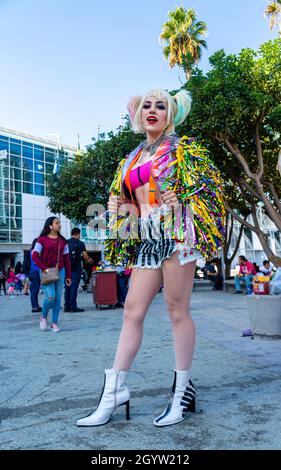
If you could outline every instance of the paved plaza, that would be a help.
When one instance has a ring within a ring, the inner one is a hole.
[[[85,449],[89,450],[144,449],[172,449],[176,450],[211,449],[281,449],[281,410],[280,401],[281,379],[281,340],[265,340],[240,336],[241,330],[249,327],[246,297],[199,288],[192,294],[192,311],[197,331],[197,340],[192,377],[198,393],[197,414],[188,414],[184,422],[171,427],[157,428],[153,426],[153,420],[164,408],[173,378],[174,359],[170,324],[162,293],[157,295],[147,315],[143,343],[128,379],[132,394],[131,401],[131,421],[126,422],[124,407],[119,408],[107,425],[94,428],[79,428],[75,426],[76,419],[86,414],[95,407],[103,385],[103,369],[111,367],[122,319],[122,309],[99,311],[93,306],[91,294],[82,292],[79,296],[79,306],[86,308],[84,313],[61,313],[62,332],[57,334],[50,331],[40,332],[38,314],[31,313],[29,296],[21,296],[10,299],[1,295],[0,300],[1,329],[0,336],[0,419],[1,423],[0,449]]]

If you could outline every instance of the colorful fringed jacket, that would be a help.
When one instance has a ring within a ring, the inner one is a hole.
[[[187,243],[200,251],[203,257],[207,258],[215,256],[224,239],[225,231],[225,213],[223,201],[222,179],[219,172],[208,157],[208,151],[195,140],[184,137],[180,139],[174,135],[169,135],[158,147],[151,166],[149,185],[149,204],[157,207],[157,190],[162,191],[171,190],[177,195],[181,209],[179,215],[171,212],[171,216],[165,217],[165,229],[170,230],[171,238]],[[110,236],[105,242],[105,258],[113,265],[133,266],[136,262],[141,239],[132,228],[132,220],[126,212],[111,219],[109,224]],[[132,204],[138,213],[138,206],[134,194],[131,190],[129,174],[140,156],[144,143],[141,143],[128,157],[120,162],[110,189],[110,195],[121,195],[126,202]]]

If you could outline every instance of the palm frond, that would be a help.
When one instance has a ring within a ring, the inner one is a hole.
[[[197,15],[194,9],[185,10],[183,7],[176,7],[175,10],[168,13],[169,20],[163,24],[161,33],[159,37],[160,43],[165,45],[163,48],[163,54],[166,59],[169,59],[169,63],[171,67],[178,65],[184,68],[187,76],[190,76],[192,66],[199,61],[202,55],[202,49],[207,48],[207,44],[203,37],[208,33],[206,23],[202,21],[197,21]]]

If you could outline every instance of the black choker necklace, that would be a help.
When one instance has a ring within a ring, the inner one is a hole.
[[[163,134],[154,142],[150,144],[147,143],[147,141],[144,142],[143,149],[144,150],[150,153],[150,155],[153,155],[155,152],[160,143],[167,137],[165,134]]]

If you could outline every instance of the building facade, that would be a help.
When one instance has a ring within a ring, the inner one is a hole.
[[[29,249],[34,238],[38,236],[43,227],[45,221],[51,214],[48,208],[46,192],[46,176],[54,174],[60,165],[69,159],[73,159],[77,149],[66,145],[58,146],[55,142],[0,127],[0,264],[4,262],[7,266],[23,260],[24,251]],[[62,226],[62,234],[69,238],[71,225],[69,220],[60,215]]]

